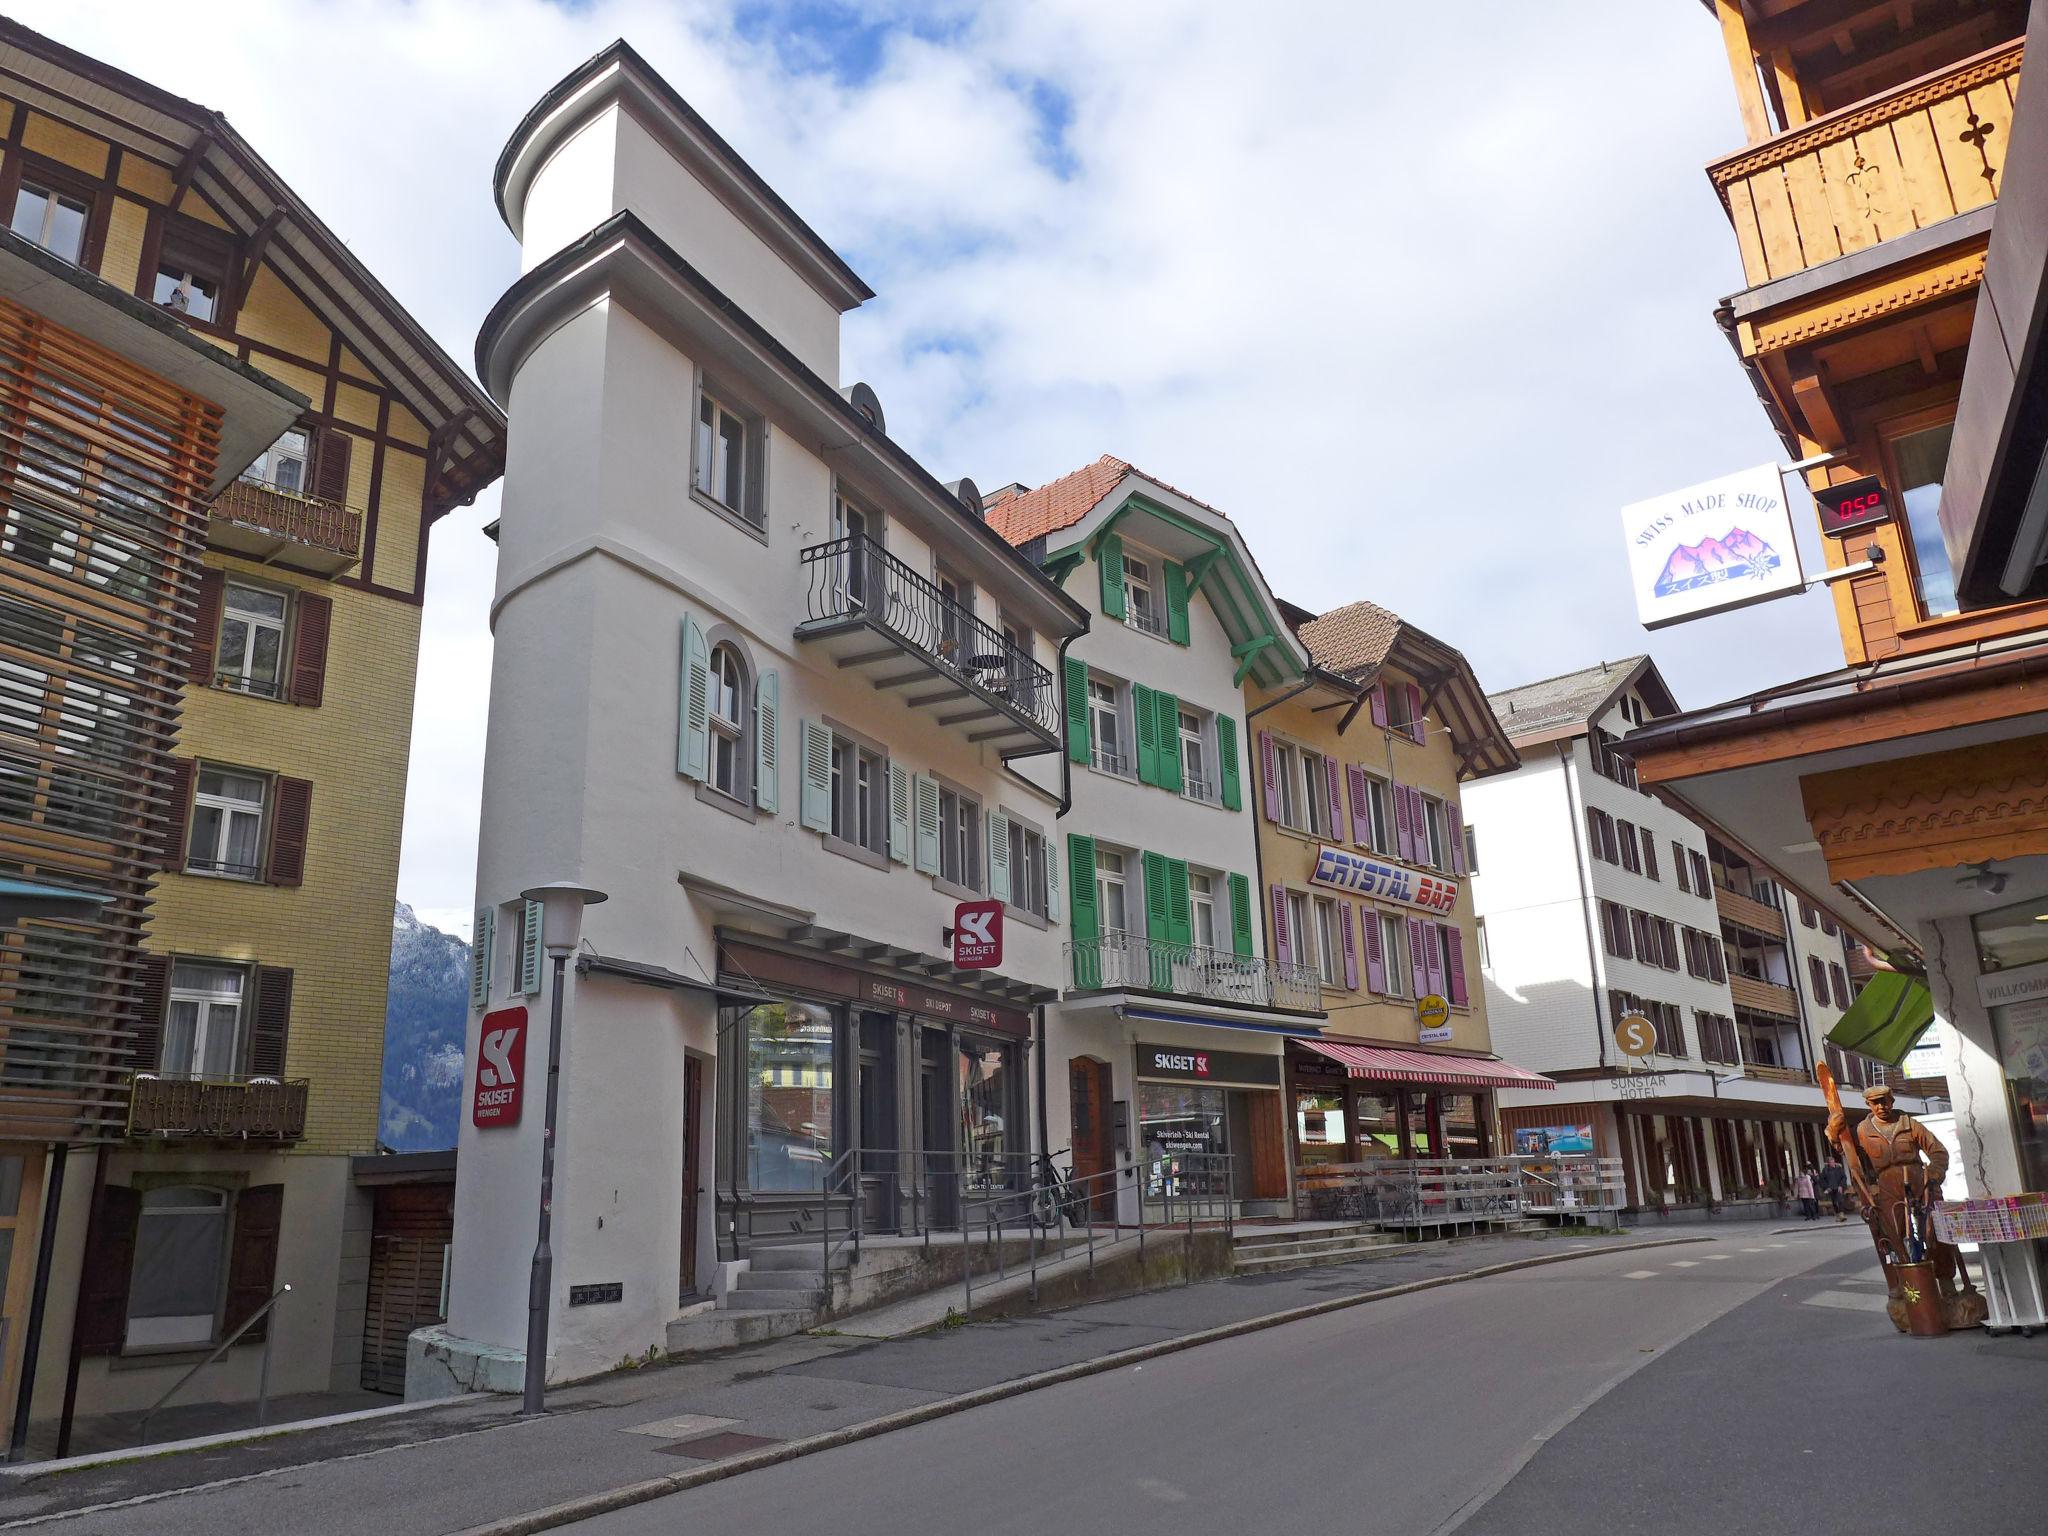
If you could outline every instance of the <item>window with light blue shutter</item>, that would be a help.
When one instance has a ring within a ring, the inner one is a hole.
[[[495,908],[483,907],[477,909],[474,920],[471,961],[470,998],[473,1007],[483,1007],[489,1000]]]
[[[519,962],[520,992],[531,997],[541,992],[543,968],[542,925],[543,906],[539,901],[529,900],[523,902]]]
[[[913,779],[915,823],[913,868],[922,873],[937,874],[941,866],[940,790],[937,782],[923,775],[916,775]]]
[[[988,894],[1007,903],[1011,898],[1011,880],[1009,834],[1010,820],[1004,813],[991,809],[984,816],[987,841]]]
[[[802,752],[800,802],[800,823],[808,829],[829,834],[831,827],[831,772],[833,749],[832,733],[819,721],[804,719],[801,728]]]
[[[678,760],[678,772],[685,777],[701,782],[707,778],[709,768],[710,734],[709,716],[710,702],[709,652],[704,633],[691,616],[685,615],[682,622]]]
[[[1046,871],[1047,899],[1047,915],[1050,921],[1056,924],[1062,920],[1059,871],[1060,861],[1057,836],[1049,836],[1044,839],[1044,855]]]
[[[888,856],[893,863],[906,864],[910,861],[911,836],[910,774],[892,762],[889,767],[889,811]]]
[[[754,790],[756,807],[773,813],[779,811],[779,674],[771,671],[762,674],[756,689]]]

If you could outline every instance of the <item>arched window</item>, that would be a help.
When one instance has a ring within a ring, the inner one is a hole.
[[[747,799],[751,764],[746,747],[749,738],[751,690],[744,663],[734,645],[722,642],[710,652],[709,726],[710,730],[709,780],[712,787],[736,798]]]

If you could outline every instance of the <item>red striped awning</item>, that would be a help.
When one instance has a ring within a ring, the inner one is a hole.
[[[1493,1057],[1460,1056],[1418,1049],[1344,1044],[1333,1040],[1300,1038],[1295,1042],[1345,1066],[1350,1078],[1388,1081],[1419,1082],[1471,1087],[1506,1087],[1554,1090],[1558,1085],[1551,1079]]]

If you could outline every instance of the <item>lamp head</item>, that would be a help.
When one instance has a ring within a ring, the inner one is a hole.
[[[542,946],[550,957],[571,955],[579,944],[583,910],[587,906],[601,903],[608,899],[606,893],[567,881],[559,881],[527,889],[521,893],[523,899],[542,904]]]

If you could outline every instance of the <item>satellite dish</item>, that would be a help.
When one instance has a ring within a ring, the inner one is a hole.
[[[878,396],[871,386],[863,382],[857,382],[842,389],[840,393],[876,432],[886,432],[885,418]]]
[[[975,484],[971,479],[963,477],[947,485],[947,489],[958,499],[976,519],[986,521],[986,513],[982,498]]]

